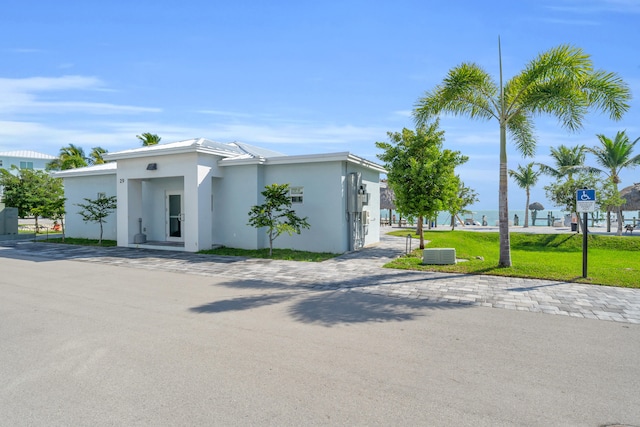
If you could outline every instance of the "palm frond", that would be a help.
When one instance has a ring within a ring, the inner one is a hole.
[[[471,118],[485,119],[498,118],[498,107],[496,99],[498,88],[488,73],[475,64],[465,63],[451,69],[441,85],[436,86],[434,90],[428,92],[417,102],[413,113],[416,123],[422,124],[444,111],[448,112],[454,115],[465,115]]]
[[[621,119],[624,113],[628,111],[631,94],[629,87],[619,76],[614,73],[599,70],[592,73],[586,80],[584,85],[584,89],[588,97],[589,103],[604,111],[609,113],[611,120],[617,120]]]
[[[507,123],[507,127],[514,140],[517,150],[525,157],[530,157],[535,154],[536,142],[533,123],[530,117],[522,111],[520,113],[513,116],[511,118]]]
[[[628,102],[630,98],[629,88],[623,80],[614,73],[608,73],[601,71],[594,71],[591,57],[578,48],[567,45],[562,45],[541,54],[528,64],[522,73],[510,80],[505,86],[506,114],[510,115],[526,109],[535,115],[542,114],[549,114],[557,117],[562,126],[572,131],[579,130],[582,126],[582,119],[591,107],[608,112],[612,119],[619,119],[629,108]]]

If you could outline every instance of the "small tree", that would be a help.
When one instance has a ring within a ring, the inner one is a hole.
[[[83,209],[79,212],[85,222],[90,222],[99,223],[100,227],[99,244],[102,245],[103,229],[103,224],[106,223],[106,219],[116,208],[116,196],[102,196],[95,199],[83,198],[88,203],[84,204],[79,203],[76,205]]]
[[[576,193],[579,189],[588,188],[597,188],[598,179],[595,173],[587,171],[580,171],[565,181],[552,183],[544,187],[546,196],[554,205],[559,207],[576,215],[578,220],[578,224],[581,225],[581,217],[576,211]]]
[[[417,127],[415,132],[406,128],[399,132],[387,132],[390,142],[376,142],[376,147],[385,151],[377,156],[384,162],[387,171],[388,185],[394,191],[396,210],[405,216],[418,218],[417,234],[420,238],[420,249],[424,249],[423,218],[433,218],[440,210],[448,210],[457,200],[459,181],[454,172],[455,167],[469,160],[458,151],[443,149],[444,131],[439,130],[439,119],[432,123]]]
[[[449,206],[449,213],[451,216],[451,224],[452,232],[455,228],[455,223],[454,218],[459,212],[464,211],[466,207],[474,204],[479,201],[478,195],[474,189],[465,186],[464,182],[460,180],[460,176],[455,177],[458,181],[458,192],[454,197],[450,199],[447,205]]]
[[[249,225],[256,228],[267,227],[267,233],[269,237],[269,256],[272,256],[273,242],[280,235],[285,232],[291,235],[301,233],[302,228],[310,228],[310,224],[307,221],[307,217],[303,218],[298,217],[293,209],[291,209],[292,203],[289,194],[289,184],[273,184],[265,187],[265,191],[261,192],[265,199],[264,204],[253,206],[249,213]]]
[[[35,216],[36,233],[39,229],[38,216],[53,218],[64,214],[64,193],[61,179],[52,177],[43,171],[27,169],[18,169],[13,165],[12,170],[16,173],[15,175],[4,169],[0,169],[0,186],[4,187],[3,201],[6,205],[18,208],[18,217]]]

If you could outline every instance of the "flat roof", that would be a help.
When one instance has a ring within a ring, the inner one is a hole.
[[[314,163],[334,161],[344,161],[383,173],[387,173],[387,170],[382,166],[376,163],[355,155],[348,152],[338,152],[336,153],[329,153],[302,155],[284,156],[280,156],[265,158],[230,158],[224,159],[219,162],[219,166],[229,166],[243,164],[263,164],[268,165],[306,163]]]
[[[80,176],[101,175],[116,174],[117,170],[117,162],[108,162],[110,163],[99,164],[80,168],[70,169],[58,171],[52,171],[51,175],[57,178],[64,178]]]

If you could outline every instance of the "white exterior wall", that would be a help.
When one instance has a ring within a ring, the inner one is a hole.
[[[86,202],[83,198],[96,199],[100,192],[105,193],[107,197],[116,195],[116,175],[115,174],[75,177],[68,177],[63,180],[65,196],[66,197],[65,206],[66,211],[65,220],[65,235],[69,237],[78,238],[99,239],[99,224],[93,223],[85,223],[82,218],[78,213],[81,209],[77,204]],[[106,222],[103,226],[103,239],[111,240],[115,240],[117,236],[117,213],[113,213],[106,218]]]
[[[380,230],[380,223],[379,219],[380,193],[379,172],[375,171],[352,164],[348,164],[347,169],[347,173],[357,172],[361,172],[362,181],[367,187],[367,192],[370,195],[368,204],[363,206],[363,211],[369,211],[369,225],[365,226],[365,236],[364,247],[379,242]]]
[[[304,188],[303,203],[292,205],[299,216],[308,218],[311,228],[302,230],[300,235],[281,235],[274,242],[274,247],[321,252],[342,253],[350,249],[350,240],[346,201],[348,173],[359,172],[370,196],[369,203],[363,209],[369,212],[369,224],[365,227],[364,246],[379,242],[379,172],[341,159],[300,159],[300,163],[276,162],[233,163],[219,167],[220,156],[195,152],[117,159],[117,172],[110,174],[65,177],[67,193],[67,234],[72,237],[97,238],[97,228],[92,224],[85,224],[77,214],[75,203],[82,202],[84,197],[96,198],[99,191],[118,197],[117,213],[108,218],[104,237],[110,239],[117,238],[119,246],[134,246],[133,238],[139,231],[138,219],[142,218],[142,231],[150,241],[167,241],[166,192],[181,192],[183,196],[183,210],[182,235],[185,251],[195,252],[219,244],[226,246],[247,249],[267,248],[269,244],[265,229],[257,230],[247,224],[251,207],[264,202],[261,193],[266,185],[275,183]],[[146,170],[148,163],[157,163],[157,170]]]
[[[258,230],[248,225],[248,214],[252,206],[263,203],[264,199],[261,193],[266,185],[277,183],[304,187],[303,203],[292,205],[298,216],[306,217],[311,227],[291,236],[285,233],[274,240],[274,247],[319,252],[343,253],[349,250],[349,229],[347,220],[346,193],[346,176],[352,172],[361,172],[362,182],[367,185],[367,191],[371,196],[368,203],[363,209],[370,212],[370,223],[365,230],[365,246],[379,242],[379,173],[344,161],[313,162],[311,163],[264,165],[236,165],[223,167],[224,178],[213,180],[214,207],[213,216],[213,243],[231,247],[247,249],[267,248],[269,244],[265,229]]]
[[[276,183],[304,187],[303,203],[291,205],[299,217],[306,217],[310,225],[310,229],[303,229],[300,235],[295,234],[291,236],[285,233],[277,238],[274,242],[274,247],[319,252],[343,253],[348,250],[347,224],[343,199],[344,187],[342,178],[343,170],[343,162],[330,162],[281,165],[271,165],[265,168],[265,186]],[[268,248],[268,237],[263,245]],[[261,234],[266,235],[266,230],[260,230]]]
[[[213,206],[213,243],[235,248],[248,249],[255,249],[263,247],[264,238],[263,233],[257,233],[255,228],[247,225],[249,219],[248,214],[252,206],[262,203],[260,193],[264,188],[261,165],[253,164],[249,165],[235,165],[222,168],[224,175],[222,179],[214,179],[213,186],[214,201]]]
[[[20,167],[20,162],[32,162],[34,170],[45,170],[47,164],[54,159],[43,159],[23,157],[0,156],[0,169],[6,169],[10,171],[12,166],[14,166],[19,169]]]
[[[213,177],[221,176],[221,172],[218,163],[219,157],[210,155],[198,154],[198,163],[195,177],[197,188],[197,196],[198,204],[195,209],[198,231],[197,239],[198,243],[198,250],[209,249],[213,246],[214,242],[213,237],[213,228],[214,224],[213,213]]]
[[[170,178],[157,178],[152,180],[142,181],[142,202],[143,208],[142,213],[143,223],[142,221],[143,233],[147,235],[147,240],[156,241],[166,241],[166,195],[167,191],[182,191],[184,186],[182,177],[172,177]]]
[[[127,246],[132,245],[134,235],[138,233],[138,218],[143,218],[143,233],[147,234],[147,240],[166,241],[166,210],[165,203],[166,191],[181,191],[183,199],[183,213],[182,230],[184,241],[184,250],[192,252],[212,247],[212,211],[211,207],[212,177],[222,174],[216,163],[220,157],[194,153],[154,156],[118,160],[118,221],[121,226],[118,232],[118,246]],[[146,170],[148,163],[156,163],[157,170]]]
[[[138,218],[143,218],[143,228],[146,232],[148,240],[152,240],[151,235],[161,237],[157,240],[164,240],[164,190],[157,190],[156,185],[148,185],[156,181],[161,181],[167,178],[175,178],[182,177],[195,162],[195,155],[177,155],[175,156],[155,156],[118,160],[117,178],[118,196],[118,246],[128,246],[133,243],[133,238],[138,232]],[[159,200],[147,200],[144,195],[151,197],[156,196],[160,192],[163,197]],[[146,170],[148,163],[157,163],[157,170]],[[143,198],[146,202],[143,207]],[[143,182],[145,188],[143,192]]]

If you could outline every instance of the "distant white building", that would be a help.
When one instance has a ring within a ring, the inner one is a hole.
[[[63,178],[67,201],[66,234],[71,237],[97,238],[98,225],[84,223],[79,215],[77,203],[84,203],[84,198],[94,199],[102,195],[108,196],[117,195],[117,212],[106,220],[104,239],[116,239],[119,246],[179,249],[194,252],[219,245],[248,249],[266,248],[269,244],[265,229],[257,230],[247,224],[250,208],[263,202],[262,190],[272,183],[290,184],[293,206],[298,216],[307,217],[311,227],[294,236],[282,235],[274,242],[274,246],[308,251],[341,253],[379,242],[379,174],[385,171],[381,166],[346,152],[326,154],[291,156],[237,142],[225,144],[203,139],[192,139],[178,142],[138,148],[109,154],[104,157],[112,163],[56,172],[55,176]]]
[[[35,151],[25,150],[12,151],[0,152],[0,168],[10,170],[14,166],[20,169],[25,169],[44,170],[49,162],[57,158],[57,157]]]

